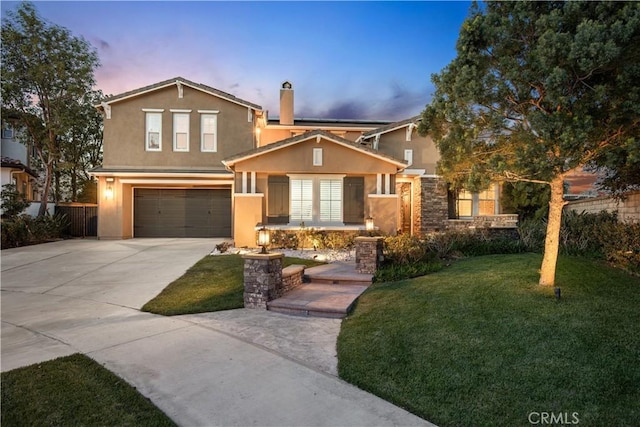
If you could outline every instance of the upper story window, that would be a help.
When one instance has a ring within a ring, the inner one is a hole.
[[[147,151],[162,151],[162,114],[163,110],[159,110],[143,109],[146,115],[145,122],[146,131],[145,134],[145,147]]]
[[[313,166],[322,166],[323,164],[323,149],[321,148],[313,148]]]
[[[413,164],[413,150],[411,149],[405,149],[404,152],[404,160],[408,162],[408,166],[409,166]]]
[[[201,152],[217,152],[217,115],[218,111],[199,110],[201,123]]]
[[[173,112],[173,147],[174,151],[180,151],[185,152],[189,151],[189,116],[190,116],[188,112]]]
[[[1,137],[4,139],[13,139],[14,137],[14,132],[13,128],[10,127],[5,125],[6,126],[2,128],[2,133]]]

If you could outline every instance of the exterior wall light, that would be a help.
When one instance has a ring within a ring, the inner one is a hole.
[[[370,216],[365,219],[365,227],[366,231],[370,234],[374,231],[375,227],[374,223],[374,219]]]
[[[105,191],[105,198],[110,199],[112,199],[114,194],[113,189],[113,184],[115,180],[113,177],[108,177],[105,179],[107,184]]]
[[[261,227],[258,233],[258,246],[259,246],[263,247],[260,253],[264,254],[268,254],[266,247],[269,245],[270,241],[270,231],[263,226]]]

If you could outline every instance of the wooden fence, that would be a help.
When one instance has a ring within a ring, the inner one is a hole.
[[[70,223],[68,228],[66,234],[75,237],[97,237],[97,224],[98,220],[97,211],[98,204],[68,203],[62,203],[57,205],[55,210],[56,214],[65,214]]]

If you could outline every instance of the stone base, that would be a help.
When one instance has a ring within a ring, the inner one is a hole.
[[[355,239],[356,251],[356,270],[358,273],[371,274],[375,274],[383,258],[383,237],[358,237]]]
[[[246,254],[242,256],[244,260],[244,304],[246,308],[250,308],[267,309],[267,302],[277,297],[278,289],[282,283],[282,265],[283,253],[270,253],[268,254]]]

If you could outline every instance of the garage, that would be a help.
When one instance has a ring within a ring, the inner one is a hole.
[[[230,237],[232,233],[231,228],[231,189],[163,189],[135,188],[134,193],[134,237]]]

